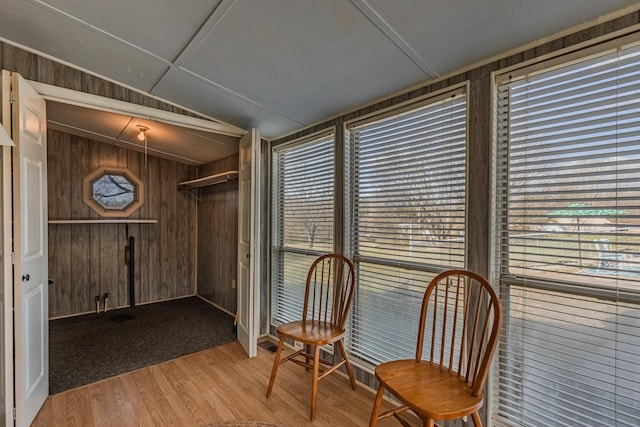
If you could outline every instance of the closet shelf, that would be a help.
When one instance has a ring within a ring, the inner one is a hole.
[[[181,190],[193,189],[223,183],[238,178],[238,170],[228,171],[221,173],[200,178],[188,181],[185,181],[178,183],[178,188]]]
[[[48,222],[50,224],[117,224],[121,223],[132,224],[153,224],[159,221],[156,219],[49,219]]]

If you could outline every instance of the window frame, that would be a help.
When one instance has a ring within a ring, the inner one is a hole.
[[[145,200],[145,187],[143,182],[132,172],[127,167],[109,166],[101,166],[83,178],[83,202],[102,217],[112,218],[127,217],[131,215],[143,205]],[[123,207],[115,208],[108,208],[97,200],[94,185],[106,176],[119,176],[124,177],[131,186],[132,200]]]
[[[498,177],[500,170],[498,163],[499,150],[498,121],[498,90],[502,83],[514,78],[521,79],[567,67],[604,55],[610,51],[620,50],[640,43],[640,34],[631,34],[605,40],[595,46],[593,41],[555,52],[551,55],[544,56],[518,65],[493,72],[491,76],[492,88],[492,152],[492,217],[496,219],[492,226],[491,274],[492,281],[498,288],[504,310],[503,336],[510,321],[508,315],[510,288],[515,287],[528,288],[536,292],[550,291],[587,298],[593,298],[615,303],[640,303],[640,293],[625,292],[624,289],[612,290],[604,286],[578,286],[585,282],[579,278],[574,281],[562,280],[554,280],[509,274],[504,275],[500,272],[505,255],[498,250],[501,244],[500,229],[505,227],[499,224],[499,201],[498,192],[507,190],[500,187]],[[494,361],[493,373],[490,375],[488,399],[489,418],[499,425],[510,426],[510,422],[500,416],[498,406],[500,398],[500,383],[504,381],[500,375],[498,363],[501,351],[505,351],[505,344],[500,342]],[[509,179],[504,179],[507,186]]]
[[[280,285],[276,276],[280,273],[279,262],[281,255],[288,254],[307,257],[310,265],[313,260],[319,256],[325,254],[328,250],[316,249],[304,249],[281,246],[283,236],[279,233],[283,231],[282,223],[282,214],[279,210],[281,206],[278,200],[281,196],[279,186],[279,178],[275,176],[281,172],[275,158],[279,153],[293,150],[317,143],[321,143],[331,138],[331,156],[333,163],[331,177],[333,181],[332,192],[333,198],[331,220],[333,224],[332,229],[332,247],[331,251],[335,252],[336,241],[335,237],[336,211],[336,155],[336,134],[334,126],[276,146],[271,147],[271,190],[270,203],[271,225],[270,238],[271,242],[270,259],[270,269],[269,316],[268,320],[269,330],[273,333],[276,327],[284,322],[275,321],[275,299],[277,292],[276,287]],[[298,273],[302,281],[302,274],[306,278],[307,269]],[[301,286],[304,287],[305,283],[301,281]],[[302,310],[296,316],[301,316]]]
[[[464,136],[465,140],[464,180],[464,242],[462,251],[463,261],[462,267],[466,268],[468,261],[468,251],[469,241],[467,232],[468,228],[469,182],[469,146],[470,140],[468,132],[469,128],[469,82],[466,81],[392,106],[345,122],[343,126],[345,163],[344,168],[345,183],[344,188],[344,228],[345,252],[352,260],[356,268],[356,292],[347,334],[345,342],[353,364],[367,370],[372,370],[376,363],[353,353],[351,347],[352,331],[354,327],[354,313],[357,309],[360,284],[360,263],[372,262],[380,266],[394,268],[399,267],[415,273],[426,273],[432,277],[450,267],[440,265],[431,265],[417,262],[394,260],[387,260],[354,254],[354,250],[357,244],[351,232],[354,228],[355,203],[353,182],[355,178],[353,144],[351,130],[355,128],[385,121],[427,108],[455,96],[463,96],[465,100]],[[415,341],[416,321],[407,325]],[[418,280],[425,289],[430,279],[423,278]],[[410,350],[415,353],[415,343]],[[420,303],[422,298],[422,292],[419,296]]]

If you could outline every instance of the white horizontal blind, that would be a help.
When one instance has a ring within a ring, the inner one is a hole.
[[[498,352],[497,417],[510,425],[528,426],[640,426],[640,48],[629,47],[531,75],[505,76],[497,81],[497,151],[497,266],[505,310],[505,329]]]
[[[426,285],[436,273],[450,267],[465,267],[466,128],[466,97],[462,89],[408,111],[352,125],[348,128],[349,150],[348,174],[352,186],[346,190],[350,204],[348,227],[349,246],[357,271],[357,288],[348,343],[350,353],[373,364],[401,357],[414,357],[420,307]]]
[[[334,134],[322,134],[315,138],[275,148],[273,154],[272,201],[273,217],[272,236],[272,261],[271,324],[276,325],[301,319],[307,272],[318,255],[334,250]]]

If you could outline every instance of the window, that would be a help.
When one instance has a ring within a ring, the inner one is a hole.
[[[141,180],[135,176],[132,172],[125,168],[117,167],[101,167],[85,177],[83,181],[83,201],[90,207],[100,215],[104,217],[125,217],[130,215],[143,205],[144,201],[144,186]]]
[[[581,426],[604,425],[635,426],[640,424],[640,120],[640,48],[626,47],[568,64],[538,71],[528,70],[497,77],[497,273],[505,308],[505,327],[497,358],[498,366],[495,384],[498,392],[494,410],[502,424],[523,426]]]
[[[303,300],[308,269],[317,256],[334,250],[334,133],[326,133],[314,137],[275,148],[273,152],[272,203],[273,210],[272,243],[272,267],[271,324],[278,325],[299,319],[302,314]]]
[[[374,364],[397,358],[414,356],[419,313],[424,291],[431,278],[443,269],[465,266],[466,161],[466,97],[463,88],[387,114],[348,125],[347,181],[349,186],[346,197],[347,233],[349,237],[350,253],[357,270],[357,288],[352,311],[352,322],[347,342],[350,353],[367,362]]]

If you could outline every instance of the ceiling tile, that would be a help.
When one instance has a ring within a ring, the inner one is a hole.
[[[144,143],[138,140],[139,125],[147,127],[147,143],[150,154],[162,157],[169,157],[180,162],[199,165],[209,163],[219,159],[227,157],[238,152],[238,138],[199,131],[141,118],[133,118],[119,139],[130,148],[135,147],[139,151],[144,151]]]
[[[173,0],[0,0],[0,38],[136,89],[145,91],[205,116],[224,121],[242,128],[258,127],[264,137],[273,138],[340,114],[443,74],[447,74],[496,55],[630,5],[637,7],[637,0],[490,0],[482,1],[456,0],[440,1],[404,0],[400,3],[386,0],[188,0],[180,2]]]
[[[192,165],[201,165],[238,153],[238,138],[215,133],[202,131],[144,118],[104,111],[96,110],[69,104],[52,101],[47,101],[47,120],[49,128],[99,141],[113,144],[137,151],[144,152],[144,142],[138,141],[139,125],[146,128],[148,154]]]
[[[526,1],[502,0],[481,1],[453,0],[426,3],[422,0],[403,0],[403,7],[386,0],[365,0],[369,5],[429,64],[441,75],[450,73],[494,56],[554,34],[629,5],[636,4],[638,0],[548,0]]]
[[[154,90],[154,94],[163,98],[170,99],[179,104],[194,110],[204,112],[209,116],[245,129],[258,128],[262,136],[271,138],[302,127],[303,124],[277,114],[250,101],[229,93],[229,92],[185,71],[172,69]]]
[[[426,74],[401,51],[378,29],[350,3],[338,0],[325,0],[321,2],[310,0],[257,2],[249,0],[237,1],[221,22],[209,33],[208,37],[182,65],[189,70],[296,121],[307,124],[426,79]]]
[[[43,0],[41,4],[50,6],[81,21],[100,30],[113,35],[170,62],[174,60],[218,5],[221,0],[200,0],[185,2],[170,0],[118,0],[98,1],[76,0]]]
[[[63,124],[68,127],[80,129],[89,129],[95,134],[109,137],[113,139],[117,138],[126,127],[132,117],[108,112],[100,112],[68,104],[51,101],[47,101],[47,119],[48,123]]]
[[[121,42],[110,38],[101,33],[44,8],[25,1],[13,1],[0,3],[0,37],[49,55],[98,74],[145,91],[150,90],[155,82],[161,77],[168,67],[166,63],[152,56],[146,55]]]

